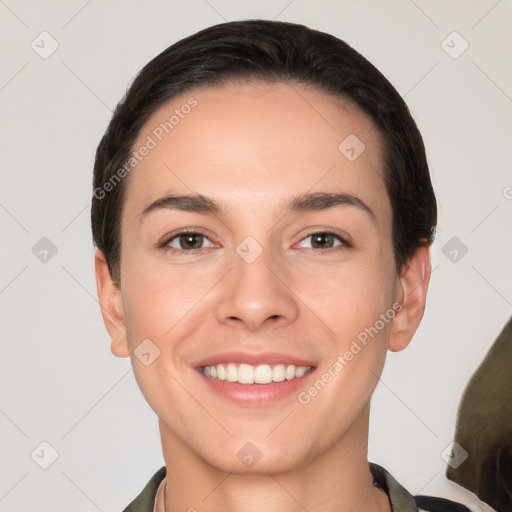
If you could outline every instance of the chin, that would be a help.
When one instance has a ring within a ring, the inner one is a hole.
[[[209,465],[223,472],[244,475],[260,475],[284,473],[297,469],[307,462],[298,456],[305,453],[304,449],[293,443],[293,452],[280,440],[275,443],[270,443],[263,438],[260,442],[253,437],[253,441],[246,441],[234,440],[222,448],[218,449],[214,453],[210,450],[206,453],[197,452],[199,456]]]
[[[260,459],[250,463],[241,462],[237,457],[233,458],[219,457],[219,460],[207,461],[210,465],[223,472],[240,475],[263,475],[285,473],[298,468],[299,464],[289,459],[283,459],[283,454],[276,454],[272,455],[264,454]]]

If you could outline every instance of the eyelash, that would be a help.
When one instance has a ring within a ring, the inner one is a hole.
[[[177,254],[187,254],[192,255],[198,251],[202,251],[207,248],[195,249],[178,249],[168,246],[169,243],[183,235],[189,234],[202,236],[209,240],[208,236],[200,230],[195,229],[193,230],[185,230],[173,235],[165,240],[163,243],[159,244],[159,248]],[[327,249],[307,249],[311,252],[316,253],[314,254],[321,253],[326,254],[344,248],[350,248],[354,246],[345,238],[335,232],[327,231],[315,231],[310,233],[301,239],[300,242],[302,242],[308,238],[318,234],[334,236],[342,244],[335,247]]]

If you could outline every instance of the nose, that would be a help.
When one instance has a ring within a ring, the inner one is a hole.
[[[266,249],[253,261],[243,257],[236,253],[233,258],[233,267],[223,280],[219,290],[220,298],[217,303],[217,317],[219,322],[244,329],[253,332],[260,330],[266,326],[273,327],[283,326],[294,321],[298,315],[298,299],[293,292],[290,273],[286,271],[283,265],[279,266],[273,259],[271,251]]]

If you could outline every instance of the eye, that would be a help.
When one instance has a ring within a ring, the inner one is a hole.
[[[302,243],[307,240],[311,238],[311,250],[315,251],[324,252],[329,252],[336,249],[338,247],[351,247],[351,245],[346,239],[341,236],[334,233],[328,232],[316,232],[309,235],[302,239],[300,243]]]
[[[209,247],[213,247],[213,242],[204,234],[199,231],[182,231],[165,240],[160,246],[163,250],[169,250],[174,253],[193,253]],[[329,232],[314,232],[302,239],[298,244],[302,244],[311,238],[310,247],[305,247],[314,252],[320,252],[324,253],[339,249],[352,247],[352,244],[345,238],[335,233]],[[209,245],[204,246],[205,241],[211,242]]]
[[[184,231],[172,236],[173,237],[167,239],[161,246],[162,248],[171,250],[172,252],[181,253],[197,251],[213,245],[212,242],[209,246],[203,247],[203,244],[205,240],[211,241],[203,233],[194,231]]]

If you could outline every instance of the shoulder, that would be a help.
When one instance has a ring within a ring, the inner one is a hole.
[[[487,508],[481,508],[477,503],[465,504],[444,498],[434,496],[418,495],[414,497],[419,512],[461,512],[494,511],[487,506]],[[483,502],[479,502],[484,506]]]
[[[422,495],[414,497],[420,510],[425,510],[429,512],[459,511],[482,512],[497,512],[493,508],[478,498],[475,494],[463,487],[449,480],[442,475],[424,489]],[[451,508],[442,508],[444,507],[453,507]]]
[[[166,467],[163,466],[152,476],[142,491],[138,495],[122,512],[153,512],[156,494],[159,485],[166,475]]]
[[[370,463],[370,469],[374,477],[375,483],[386,491],[392,506],[393,512],[496,512],[471,492],[444,478],[436,481],[434,484],[430,483],[424,490],[425,494],[413,496],[384,468],[374,463]]]

